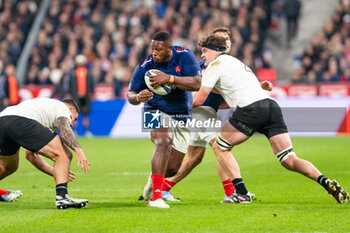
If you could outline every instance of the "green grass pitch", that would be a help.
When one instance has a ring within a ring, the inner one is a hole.
[[[210,147],[203,161],[188,177],[174,187],[173,192],[175,197],[179,197],[182,201],[171,205],[171,209],[156,209],[147,207],[146,203],[137,200],[142,191],[150,170],[150,160],[154,147],[149,139],[79,138],[91,164],[91,172],[85,175],[77,166],[74,158],[71,167],[76,173],[76,180],[68,185],[70,196],[89,199],[88,208],[59,210],[54,205],[55,187],[53,178],[38,171],[25,159],[22,151],[18,171],[0,182],[0,187],[7,189],[20,189],[24,194],[19,201],[12,203],[0,202],[0,232],[350,232],[350,203],[340,205],[317,183],[283,168],[273,154],[266,139],[260,136],[255,136],[242,145],[235,147],[233,151],[240,166],[242,174],[248,190],[256,194],[257,200],[250,204],[220,204],[225,194],[216,171],[216,159]],[[337,179],[346,190],[350,190],[350,166],[349,147],[350,137],[329,137],[314,138],[293,138],[295,152],[301,157],[312,162],[325,176]]]

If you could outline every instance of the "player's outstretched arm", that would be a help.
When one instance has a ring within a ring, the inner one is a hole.
[[[51,176],[53,176],[53,167],[46,162],[39,154],[32,152],[28,150],[25,150],[25,158],[30,162],[39,170]]]
[[[178,88],[188,91],[197,91],[200,89],[201,85],[201,77],[200,75],[190,76],[185,76],[177,77],[179,76],[170,75],[160,71],[155,71],[153,72],[157,74],[155,75],[150,75],[150,81],[151,85],[155,88],[160,85],[168,84],[169,83],[174,85]]]
[[[30,162],[39,170],[48,175],[53,176],[53,167],[46,162],[42,157],[42,156],[37,153],[32,152],[28,150],[26,150],[25,153],[25,158]],[[69,171],[68,183],[74,180],[75,178],[75,173],[71,171]]]
[[[212,89],[213,88],[207,87],[202,86],[198,92],[194,94],[194,97],[192,107],[196,107],[200,106],[204,103]]]
[[[77,160],[77,166],[79,166],[80,165],[82,170],[85,170],[86,173],[89,172],[89,165],[90,165],[84,153],[75,136],[70,126],[70,124],[69,120],[65,117],[59,117],[57,120],[57,127],[60,133],[60,136],[64,144],[70,148],[74,151],[75,151]]]
[[[129,90],[127,93],[127,98],[130,104],[135,105],[137,105],[141,103],[142,102],[144,103],[152,99],[153,97],[153,93],[148,90],[149,89],[145,89],[138,93],[134,92],[136,91]]]

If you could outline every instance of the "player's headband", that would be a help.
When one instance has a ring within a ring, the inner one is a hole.
[[[207,45],[201,46],[212,50],[219,51],[221,52],[226,50],[226,47],[224,46],[217,46],[211,44]]]

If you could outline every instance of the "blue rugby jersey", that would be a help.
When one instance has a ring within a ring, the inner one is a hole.
[[[204,106],[208,106],[213,108],[217,112],[219,108],[219,106],[223,101],[224,100],[222,96],[219,94],[215,94],[217,93],[210,92],[207,98],[203,104],[201,105]],[[204,60],[202,58],[199,62],[199,63],[201,70],[204,70],[206,68],[204,64]]]
[[[130,90],[134,91],[138,93],[147,87],[144,80],[144,76],[147,71],[151,69],[157,69],[167,74],[179,76],[193,76],[201,74],[201,70],[197,61],[191,50],[178,46],[173,46],[173,51],[171,60],[167,63],[157,64],[154,61],[152,55],[150,55],[136,67],[129,86]],[[159,110],[175,117],[172,118],[179,120],[184,120],[184,116],[191,116],[192,112],[192,106],[193,100],[191,91],[185,91],[175,87],[169,94],[164,96],[153,93],[154,95],[152,99],[144,104],[145,110]]]

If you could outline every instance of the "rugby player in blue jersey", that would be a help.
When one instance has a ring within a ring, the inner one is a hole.
[[[183,161],[179,170],[174,176],[166,179],[164,181],[162,192],[163,199],[167,201],[176,201],[171,194],[170,189],[188,175],[203,159],[208,144],[213,145],[218,134],[214,129],[207,128],[200,132],[199,131],[191,132],[191,135],[187,153],[188,155]],[[234,193],[236,186],[236,192],[243,195],[246,195],[246,202],[250,202],[252,194],[248,193],[240,174],[239,166],[232,155],[231,165],[235,172],[239,176],[230,178],[224,172],[219,163],[217,163],[218,172],[222,182],[225,193],[225,198],[222,202],[232,202],[232,199],[228,198]],[[217,119],[216,114],[221,104],[226,105],[221,95],[211,92],[205,101],[202,106],[193,109],[193,118],[202,120],[203,121],[207,119]],[[228,28],[224,27],[217,27],[209,34],[214,34],[225,38],[226,46],[226,53],[229,53],[231,46],[230,32]],[[261,87],[266,90],[272,90],[272,83],[265,81],[261,83]],[[205,69],[203,58],[199,63],[202,69]]]
[[[171,121],[184,121],[192,115],[192,93],[189,91],[196,91],[200,89],[201,81],[200,68],[193,53],[188,49],[178,46],[172,46],[172,39],[170,34],[166,32],[157,32],[152,37],[150,46],[151,50],[151,54],[136,67],[132,77],[127,95],[128,100],[131,104],[136,105],[144,102],[144,110],[158,110],[162,113],[162,118],[167,118]],[[161,194],[161,190],[166,170],[171,171],[173,165],[176,169],[176,172],[182,161],[187,150],[189,135],[188,129],[179,127],[162,127],[158,129],[153,129],[150,133],[151,140],[155,145],[155,150],[153,154],[151,162],[152,168],[152,184],[153,198],[149,201],[148,206],[162,208],[170,208],[163,200]],[[162,96],[151,92],[147,87],[144,80],[145,73],[151,69],[157,69],[156,75],[151,75],[150,80],[152,86],[155,87],[166,84],[171,84],[175,87],[170,94]],[[169,156],[174,162],[168,165]]]

